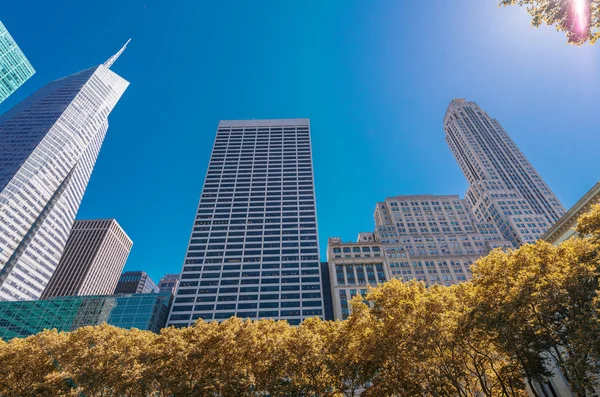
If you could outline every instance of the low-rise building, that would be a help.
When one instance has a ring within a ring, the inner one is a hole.
[[[344,242],[339,238],[328,238],[328,244],[327,255],[331,288],[333,311],[334,319],[339,320],[346,319],[350,313],[349,303],[354,296],[359,295],[364,296],[367,292],[369,286],[375,286],[390,279],[389,269],[381,244],[375,240],[375,236],[370,232],[371,238],[363,238],[366,234],[360,233],[357,242]]]
[[[155,293],[147,294],[112,295],[96,296],[72,296],[51,298],[47,300],[27,301],[0,301],[0,339],[7,340],[17,337],[26,337],[48,329],[56,329],[60,331],[71,331],[84,326],[92,326],[104,323],[127,329],[134,328],[156,332],[165,326],[171,301],[171,294],[164,294]]]

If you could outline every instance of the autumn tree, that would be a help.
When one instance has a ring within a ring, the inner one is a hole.
[[[583,44],[586,42],[595,43],[600,37],[600,0],[500,0],[500,4],[504,6],[513,5],[525,6],[528,12],[532,17],[532,25],[538,27],[544,24],[548,25],[555,26],[557,30],[565,32],[569,43],[577,45]]]
[[[476,333],[477,329],[470,324],[473,291],[469,284],[447,287],[437,285],[428,288],[422,283],[413,282],[407,283],[393,280],[369,292],[367,299],[373,303],[374,331],[373,337],[377,346],[372,350],[377,369],[372,380],[373,386],[366,391],[367,396],[411,395],[476,397],[474,396],[523,396],[522,373],[506,355],[499,351],[489,339],[479,339],[474,335],[485,336],[486,332]]]
[[[543,382],[548,376],[548,369],[553,365],[559,366],[576,396],[586,396],[595,384],[594,376],[599,370],[598,342],[600,338],[600,314],[598,303],[600,264],[598,253],[597,236],[569,239],[557,247],[542,241],[521,247],[511,252],[495,251],[478,261],[475,266],[473,284],[477,298],[474,314],[479,327],[488,331],[502,351],[520,363],[530,384],[534,381]],[[600,212],[596,209],[596,213],[582,219],[582,229],[595,234]]]
[[[66,335],[50,330],[25,338],[15,338],[8,342],[0,342],[0,397],[38,397],[54,395],[64,395],[73,388],[68,379],[60,375],[60,364],[54,356],[54,352],[60,350],[65,344]]]

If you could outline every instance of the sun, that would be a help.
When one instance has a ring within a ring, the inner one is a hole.
[[[587,30],[587,0],[573,0],[572,4],[573,10],[574,15],[576,19],[576,28],[580,34],[581,33]]]

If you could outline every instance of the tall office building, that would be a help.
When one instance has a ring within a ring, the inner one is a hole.
[[[0,22],[0,104],[15,91],[36,72],[1,21]]]
[[[455,99],[450,103],[444,118],[444,129],[446,133],[446,140],[470,185],[467,191],[466,198],[478,221],[495,223],[502,235],[516,247],[537,240],[565,213],[564,207],[496,119],[492,118],[475,103],[460,99]]]
[[[160,293],[169,293],[174,294],[179,284],[180,274],[165,274],[160,280],[158,286]]]
[[[61,296],[106,295],[114,292],[133,243],[114,218],[102,220],[76,220],[74,224],[60,261],[41,298],[46,299]]]
[[[257,120],[221,121],[219,125],[175,300],[170,314],[169,325],[188,326],[198,319],[221,321],[230,317],[284,319],[293,324],[298,324],[305,318],[324,315],[319,256],[309,119],[287,119],[283,120]]]
[[[38,299],[55,270],[61,256],[100,149],[108,128],[108,116],[124,92],[129,83],[109,69],[124,49],[120,51],[105,63],[50,83],[8,111],[0,117],[0,300],[21,300]]]
[[[128,271],[121,274],[114,292],[116,294],[133,294],[158,293],[159,289],[146,272],[140,271]]]

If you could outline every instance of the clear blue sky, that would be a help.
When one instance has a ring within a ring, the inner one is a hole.
[[[567,45],[565,37],[551,28],[533,29],[523,8],[498,8],[496,0],[369,1],[283,0],[262,1],[148,0],[59,1],[3,0],[0,17],[38,71],[36,75],[0,107],[1,113],[50,81],[105,61],[131,36],[133,42],[112,69],[132,83],[111,115],[108,134],[77,218],[115,217],[135,242],[125,269],[148,271],[155,281],[168,272],[180,272],[218,121],[227,119],[307,117],[311,118],[320,241],[324,258],[327,236],[354,239],[359,231],[372,231],[374,204],[388,196],[406,194],[464,194],[468,185],[444,141],[442,118],[449,101],[456,96],[476,101],[502,124],[565,205],[569,207],[599,179],[600,117],[600,45],[578,48]]]

